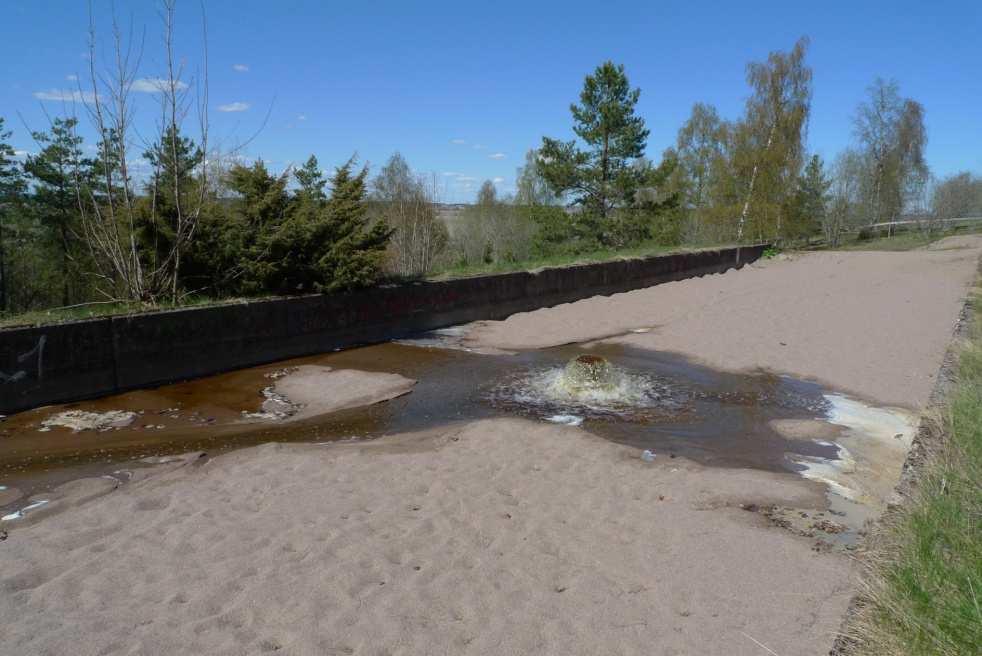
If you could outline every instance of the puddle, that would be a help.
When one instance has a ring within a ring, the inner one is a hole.
[[[729,374],[696,365],[682,357],[614,344],[571,345],[509,354],[470,352],[464,345],[465,331],[454,327],[412,339],[291,360],[193,381],[62,406],[41,408],[9,417],[0,426],[0,485],[18,489],[17,499],[28,499],[75,478],[123,474],[174,454],[201,451],[211,454],[272,441],[325,443],[420,430],[465,420],[514,415],[581,428],[604,438],[663,456],[682,456],[706,465],[795,472],[828,485],[832,517],[807,517],[812,523],[826,520],[832,536],[841,522],[848,537],[856,535],[865,520],[888,499],[913,435],[914,418],[902,411],[871,407],[808,382],[771,374]],[[410,393],[383,403],[284,422],[294,409],[272,393],[271,383],[302,364],[396,374],[419,381]],[[565,379],[576,360],[600,367],[586,372],[601,382],[588,388]],[[821,438],[803,438],[774,427],[799,424],[825,427]],[[0,503],[0,511],[11,517],[22,510]],[[783,511],[769,510],[779,520]]]
[[[11,521],[23,518],[29,512],[48,503],[48,500],[43,499],[32,502],[20,509],[6,515],[0,516],[0,521]]]

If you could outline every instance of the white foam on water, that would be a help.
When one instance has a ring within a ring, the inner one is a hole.
[[[610,378],[605,384],[595,385],[584,385],[570,380],[566,370],[561,368],[554,368],[530,377],[527,386],[532,393],[554,402],[579,404],[588,408],[601,410],[620,407],[646,407],[652,405],[657,398],[657,389],[650,380],[645,377],[629,373],[616,368],[611,368]]]
[[[525,412],[530,411],[541,418],[558,423],[563,422],[552,418],[566,416],[604,419],[636,417],[646,413],[656,412],[665,414],[680,412],[688,398],[687,394],[671,384],[647,372],[638,372],[622,369],[601,358],[584,354],[564,365],[523,372],[504,381],[491,390],[489,397],[495,407],[515,408]]]
[[[472,351],[461,343],[467,337],[471,327],[471,324],[462,324],[429,331],[396,341],[396,343],[427,348],[442,348],[456,350]]]
[[[137,416],[136,412],[113,410],[102,412],[91,412],[79,410],[68,410],[48,417],[42,423],[39,432],[46,432],[55,427],[61,427],[70,429],[74,432],[89,431],[99,431],[129,426]]]
[[[858,491],[848,486],[842,482],[843,474],[855,472],[855,462],[849,454],[847,450],[839,445],[833,445],[838,447],[839,459],[830,459],[814,456],[797,456],[792,459],[794,463],[804,468],[799,473],[805,478],[826,484],[835,493],[850,500],[855,501],[859,495]]]
[[[13,513],[0,517],[0,521],[10,521],[19,519],[23,517],[25,513],[36,508],[47,504],[50,500],[38,500]]]
[[[559,424],[571,426],[579,426],[583,423],[584,418],[580,416],[568,414],[558,414],[546,418],[546,421]]]
[[[837,458],[795,455],[789,459],[803,469],[799,473],[806,478],[827,484],[830,492],[855,502],[882,506],[899,477],[900,469],[912,442],[917,428],[917,416],[907,411],[896,408],[875,407],[842,395],[830,394],[823,396],[828,403],[825,420],[846,430],[835,442],[816,440],[817,444],[837,449]]]
[[[905,448],[909,448],[915,435],[917,423],[915,418],[909,413],[900,409],[874,407],[841,395],[824,395],[830,406],[827,415],[828,422],[847,428],[856,433],[864,434],[871,438],[885,441],[889,443],[899,443]]]

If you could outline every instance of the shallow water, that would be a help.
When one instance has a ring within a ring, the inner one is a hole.
[[[658,457],[682,456],[706,465],[759,468],[767,470],[804,471],[815,463],[835,463],[842,449],[830,442],[786,438],[774,430],[770,422],[783,419],[825,419],[830,407],[826,390],[816,384],[771,374],[729,374],[698,366],[679,356],[615,345],[567,346],[510,354],[474,354],[453,346],[458,333],[445,331],[405,343],[390,343],[297,359],[167,386],[78,403],[37,409],[8,418],[0,427],[0,484],[23,492],[18,501],[0,505],[5,515],[15,513],[29,498],[64,482],[85,476],[111,475],[123,480],[141,458],[193,451],[220,452],[266,442],[323,442],[421,430],[459,421],[514,415],[575,426],[615,442],[653,451]],[[396,373],[419,381],[411,393],[385,403],[292,422],[249,420],[245,414],[257,412],[265,399],[262,393],[278,370],[302,364]],[[587,353],[608,359],[618,376],[610,393],[572,397],[557,393],[557,382],[568,360]],[[67,409],[92,412],[129,411],[139,413],[131,427],[77,432],[55,426],[41,433],[46,419]]]
[[[271,441],[321,441],[419,430],[455,421],[516,414],[540,419],[560,413],[584,417],[587,429],[619,442],[660,450],[670,450],[709,464],[780,468],[785,449],[798,452],[799,443],[783,439],[766,425],[771,418],[812,418],[825,410],[820,386],[774,375],[731,375],[693,365],[680,357],[615,346],[589,349],[649,383],[652,396],[643,404],[636,401],[618,405],[563,403],[532,398],[526,383],[529,376],[549,376],[585,350],[575,345],[511,355],[475,355],[464,352],[391,343],[278,363],[150,390],[142,390],[96,400],[33,410],[10,418],[2,426],[4,437],[0,442],[0,479],[5,483],[18,474],[70,467],[76,462],[107,460],[114,461],[193,450],[213,451]],[[333,367],[397,373],[420,381],[410,395],[385,403],[296,422],[243,422],[242,413],[259,411],[270,372],[301,364],[319,364]],[[113,430],[73,432],[62,428],[38,432],[44,419],[67,408],[98,412],[127,410],[139,413],[132,426]],[[804,455],[824,455],[833,451],[805,445]]]

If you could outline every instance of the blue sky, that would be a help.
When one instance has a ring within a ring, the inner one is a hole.
[[[713,103],[726,118],[738,117],[746,98],[745,65],[776,49],[788,49],[801,34],[811,37],[809,61],[814,71],[814,94],[809,134],[809,147],[829,159],[852,141],[851,118],[869,83],[877,76],[898,80],[902,93],[925,104],[929,136],[928,161],[937,176],[966,169],[982,171],[982,2],[783,2],[777,3],[635,2],[343,2],[303,0],[206,0],[210,65],[210,115],[213,139],[229,144],[245,141],[269,120],[243,152],[246,157],[262,156],[276,170],[315,154],[324,166],[336,165],[354,153],[377,168],[395,150],[401,151],[416,171],[438,175],[444,201],[470,201],[482,179],[495,179],[504,194],[511,190],[524,153],[545,135],[570,138],[569,102],[576,100],[584,76],[606,58],[625,65],[632,84],[643,89],[638,109],[651,131],[647,154],[657,160],[696,101]],[[42,102],[52,114],[64,111],[62,102],[47,100],[75,88],[68,76],[85,74],[87,9],[83,0],[3,0],[4,39],[0,40],[0,114],[15,131],[14,146],[23,152],[36,150],[23,125],[42,130],[46,125]],[[118,18],[147,30],[140,75],[150,78],[161,74],[160,22],[154,0],[116,0]],[[197,67],[202,52],[199,2],[178,0],[178,54]],[[106,46],[111,4],[107,0],[93,0],[97,22]],[[138,96],[138,121],[147,127],[153,119],[153,93]]]

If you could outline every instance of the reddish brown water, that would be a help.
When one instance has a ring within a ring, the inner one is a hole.
[[[821,387],[781,376],[726,374],[697,366],[680,357],[618,346],[584,349],[576,345],[510,355],[479,355],[462,351],[390,343],[277,363],[149,390],[142,390],[85,402],[41,408],[12,416],[0,425],[0,485],[34,494],[76,477],[112,474],[136,466],[140,458],[193,451],[216,453],[266,442],[319,442],[353,438],[368,438],[493,416],[520,415],[538,419],[573,410],[548,403],[528,403],[509,395],[509,381],[540,371],[563,367],[570,359],[581,355],[604,357],[621,370],[641,372],[666,391],[664,408],[652,407],[642,412],[584,412],[584,429],[611,440],[668,455],[681,455],[709,465],[788,469],[787,453],[835,457],[835,449],[807,441],[786,440],[767,425],[771,419],[820,417],[824,409]],[[411,393],[392,401],[295,422],[245,421],[241,413],[258,411],[263,400],[261,390],[272,383],[266,374],[297,364],[315,364],[368,371],[393,372],[419,381]],[[102,432],[61,429],[39,432],[42,420],[68,408],[91,411],[127,410],[141,413],[131,426]],[[11,508],[17,504],[0,496],[0,508]]]

